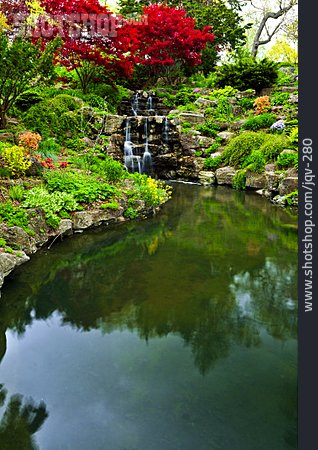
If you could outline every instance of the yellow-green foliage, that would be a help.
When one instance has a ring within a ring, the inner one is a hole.
[[[30,161],[26,155],[26,151],[23,147],[17,146],[11,146],[13,147],[6,148],[2,150],[2,157],[4,158],[5,162],[13,177],[23,176],[27,170],[31,165]]]

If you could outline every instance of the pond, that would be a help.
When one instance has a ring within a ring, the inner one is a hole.
[[[209,188],[193,185],[174,184],[174,196],[154,218],[101,228],[59,242],[33,256],[30,262],[19,268],[4,286],[0,303],[0,448],[12,450],[39,448],[45,450],[274,450],[297,449],[297,217],[253,193],[234,191],[225,187]]]

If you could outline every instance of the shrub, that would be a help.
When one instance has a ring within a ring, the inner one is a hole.
[[[37,133],[28,132],[21,134],[19,137],[19,144],[20,146],[25,148],[29,151],[37,151],[39,147],[39,143],[42,139],[40,135]]]
[[[246,130],[256,131],[262,128],[268,128],[273,124],[275,123],[276,119],[274,114],[270,113],[265,113],[263,114],[249,118],[244,124],[242,128]]]
[[[0,247],[2,248],[6,246],[7,244],[6,245],[6,240],[2,238],[0,238]]]
[[[138,213],[134,208],[130,206],[124,211],[123,216],[129,219],[133,219],[137,218],[139,214]]]
[[[24,148],[19,146],[11,146],[13,147],[2,149],[2,156],[12,176],[15,177],[23,176],[27,170],[31,165],[31,161],[28,158],[26,152]]]
[[[260,173],[264,171],[266,162],[265,156],[263,154],[260,150],[253,150],[249,156],[247,156],[247,157],[242,165],[243,168],[246,168],[254,172]]]
[[[169,196],[170,190],[169,186],[166,186],[161,182],[147,176],[136,173],[130,176],[134,179],[137,193],[137,198],[144,200],[146,206],[153,207],[158,206],[164,202],[167,198]]]
[[[175,96],[175,104],[178,105],[185,105],[191,103],[195,101],[197,97],[197,94],[193,92],[193,88],[181,88]]]
[[[219,149],[220,145],[220,142],[218,141],[214,143],[206,150],[203,152],[207,155],[211,155],[209,154],[214,153]]]
[[[71,211],[75,211],[79,206],[75,199],[73,195],[65,192],[61,192],[57,191],[50,193],[45,189],[41,187],[37,187],[33,189],[26,192],[24,203],[23,201],[22,206],[25,208],[37,208],[39,207],[43,209],[45,213],[47,224],[53,228],[58,228],[60,221],[59,213],[63,212]]]
[[[14,185],[12,187],[11,185],[8,191],[9,196],[11,199],[12,200],[22,201],[24,197],[25,191],[22,185]]]
[[[260,148],[260,149],[263,154],[265,158],[266,162],[273,162],[276,158],[281,152],[283,150],[287,148],[288,148],[289,142],[288,138],[287,138],[283,135],[267,135],[263,143]]]
[[[101,204],[100,207],[101,209],[105,209],[118,210],[120,206],[118,202],[113,201],[113,202]]]
[[[287,153],[279,154],[278,159],[277,157],[276,165],[278,169],[288,168],[289,167],[293,167],[298,168],[298,153],[296,152],[292,152],[294,153]]]
[[[267,135],[265,133],[257,132],[244,132],[231,140],[226,146],[222,156],[224,163],[232,166],[239,167],[243,164],[246,158],[250,155],[252,151],[260,148],[264,141]]]
[[[298,127],[293,127],[290,132],[289,138],[291,143],[294,145],[297,145],[298,143]]]
[[[43,100],[43,96],[41,92],[37,89],[29,89],[18,96],[16,100],[15,104],[21,111],[25,111],[29,109],[32,106],[38,103]]]
[[[283,105],[289,102],[288,101],[290,95],[288,92],[284,92],[276,91],[277,92],[273,92],[270,97],[271,104],[275,106],[282,105]]]
[[[181,131],[182,133],[186,133],[192,129],[193,127],[191,123],[189,122],[183,122],[181,126]]]
[[[253,108],[254,106],[254,100],[250,98],[241,98],[243,99],[239,99],[237,103],[242,109],[244,112]]]
[[[57,170],[53,171],[47,171],[44,175],[47,185],[49,191],[63,191],[72,194],[78,203],[92,203],[100,200],[104,200],[110,198],[117,192],[115,187],[108,184],[97,179],[97,177],[93,175],[88,175],[69,170]]]
[[[209,97],[211,98],[209,99],[218,99],[222,97],[226,97],[226,98],[230,97],[234,97],[238,90],[231,86],[225,86],[224,88],[218,89],[214,89],[211,93]]]
[[[246,179],[245,170],[240,170],[234,175],[233,180],[233,188],[239,190],[244,190],[246,186]]]
[[[204,135],[209,137],[213,137],[214,136],[219,132],[220,128],[218,125],[211,122],[207,122],[209,123],[198,125],[195,129]]]
[[[216,169],[221,165],[222,161],[223,160],[221,155],[220,155],[213,158],[210,157],[205,159],[204,164],[204,168],[207,169]]]
[[[255,113],[257,114],[261,114],[269,110],[270,106],[270,100],[268,96],[263,96],[256,98],[256,100],[254,101]]]
[[[116,182],[122,179],[126,173],[121,163],[117,161],[110,157],[107,157],[103,160],[99,160],[91,166],[91,170],[101,175],[108,181],[112,182]]]
[[[26,232],[30,232],[30,229],[28,227],[29,221],[26,212],[20,208],[16,208],[10,201],[5,203],[0,203],[0,222],[6,222],[8,226],[16,226],[20,227],[26,231]]]
[[[245,59],[233,64],[224,64],[218,68],[217,79],[217,84],[222,87],[228,86],[229,85],[240,90],[244,90],[251,88],[259,92],[262,88],[272,86],[278,78],[278,66],[279,65],[265,58],[257,62],[255,59]]]

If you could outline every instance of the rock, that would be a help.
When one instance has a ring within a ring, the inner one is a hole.
[[[256,173],[249,170],[247,170],[245,174],[246,176],[246,186],[247,188],[258,189],[263,189],[267,186],[267,181],[265,173]]]
[[[284,174],[277,174],[273,172],[275,171],[267,171],[269,172],[265,172],[266,180],[266,189],[271,192],[278,192],[278,190],[279,184],[282,179],[284,176]]]
[[[263,88],[260,92],[259,96],[269,96],[273,93],[274,89],[273,87],[267,87]]]
[[[6,253],[4,252],[0,252],[0,287],[3,285],[4,277],[8,275],[18,266],[26,262],[30,259],[24,252],[16,252],[13,254]]]
[[[82,140],[86,147],[87,148],[94,148],[95,146],[95,141],[87,137],[84,137]]]
[[[192,125],[204,124],[205,123],[205,119],[203,114],[194,113],[186,112],[182,112],[179,116],[181,123],[188,122]]]
[[[123,124],[124,118],[123,116],[115,115],[107,115],[105,121],[105,134],[110,135],[121,129],[121,128]]]
[[[36,245],[42,245],[47,242],[49,228],[46,223],[46,219],[45,214],[42,208],[38,208],[34,209],[30,209],[26,210],[28,216],[29,222],[29,227],[35,234],[34,238]]]
[[[59,226],[57,231],[57,235],[64,236],[62,235],[68,236],[73,234],[73,230],[72,221],[71,219],[62,219]]]
[[[256,91],[251,89],[248,90],[239,92],[237,92],[235,96],[237,99],[248,98],[254,97],[256,95]]]
[[[211,100],[204,98],[199,97],[194,103],[195,104],[200,107],[204,108],[211,107],[216,107],[218,103],[217,100]]]
[[[233,105],[232,108],[232,113],[235,117],[240,116],[243,114],[243,110],[241,106],[237,105]]]
[[[35,238],[29,235],[21,228],[17,226],[10,227],[6,227],[3,223],[0,227],[0,236],[4,238],[10,247],[17,247],[22,250],[29,254],[35,253],[37,251],[36,242]]]
[[[183,151],[182,153],[186,155],[189,154],[193,154],[192,150],[195,150],[199,148],[199,142],[197,137],[190,132],[186,133],[181,133],[180,136],[180,141]]]
[[[288,103],[293,103],[297,104],[296,103],[298,104],[298,94],[291,94],[288,101],[290,102]]]
[[[235,136],[236,135],[232,132],[226,131],[222,131],[224,132],[219,132],[217,135],[218,138],[219,136],[222,140],[222,142],[228,142],[231,138]]]
[[[231,124],[227,122],[222,122],[216,121],[213,123],[219,127],[220,131],[224,131],[228,129],[231,125]]]
[[[212,138],[204,136],[198,136],[197,139],[198,144],[201,150],[202,149],[208,149],[214,142],[215,144],[215,140]]]
[[[268,163],[270,164],[266,164],[265,167],[265,172],[274,172],[276,169],[276,167],[275,163]]]
[[[285,149],[279,154],[294,154],[292,153],[296,154],[297,152],[297,151],[290,149]]]
[[[79,211],[74,213],[72,220],[74,230],[85,229],[96,226],[100,225],[104,222],[108,222],[116,220],[116,218],[120,213],[120,211],[98,210],[92,210],[90,211]]]
[[[296,93],[297,93],[297,87],[293,86],[281,86],[280,90],[282,91],[280,92]]]
[[[230,166],[229,166],[217,169],[215,173],[217,184],[224,185],[232,185],[233,183],[233,179],[235,175],[236,172],[234,168]]]
[[[210,185],[215,184],[216,180],[215,173],[211,171],[200,171],[198,175],[199,181],[201,184],[206,185]]]
[[[40,161],[32,156],[31,157],[30,159],[31,165],[27,170],[26,172],[26,176],[38,176],[42,171],[43,173],[43,167]]]
[[[0,142],[8,142],[14,144],[15,142],[15,138],[14,134],[9,132],[4,132],[6,133],[0,133]]]
[[[231,124],[229,124],[230,131],[231,130],[236,131],[240,129],[245,124],[246,120],[247,119],[242,119],[240,120],[235,122]]]
[[[288,194],[297,190],[298,190],[298,178],[296,177],[285,177],[281,182],[279,186],[279,195],[284,196]]]

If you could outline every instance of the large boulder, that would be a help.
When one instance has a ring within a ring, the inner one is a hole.
[[[217,100],[211,100],[204,98],[199,97],[194,103],[201,108],[203,108],[212,107],[212,108],[217,106],[218,102]]]
[[[43,244],[47,242],[49,229],[46,222],[45,211],[41,208],[36,208],[32,209],[25,210],[28,216],[29,223],[29,227],[34,233],[34,237],[36,245],[42,246]]]
[[[266,182],[266,189],[271,192],[278,192],[279,183],[280,183],[284,176],[284,174],[278,174],[273,171],[267,171],[269,172],[265,172]]]
[[[297,190],[298,190],[298,177],[285,177],[281,182],[279,186],[279,194],[280,196],[284,196],[288,194]]]
[[[201,184],[206,185],[210,185],[215,184],[216,180],[215,173],[211,171],[200,171],[198,175],[199,181]]]
[[[205,119],[203,114],[194,113],[190,112],[182,112],[179,116],[181,123],[188,122],[192,125],[194,126],[205,123]]]
[[[105,134],[110,135],[121,129],[121,128],[123,124],[124,118],[123,116],[115,115],[107,115],[105,119]]]
[[[180,136],[180,141],[184,156],[185,155],[192,155],[194,151],[196,151],[199,147],[199,143],[197,135],[192,133],[193,132],[190,132],[186,133],[181,133]]]
[[[0,252],[0,287],[3,285],[4,277],[10,274],[14,268],[29,260],[30,258],[23,252],[16,252],[12,254],[3,252]]]
[[[217,134],[217,137],[221,138],[223,143],[227,142],[235,136],[236,135],[232,132],[228,131],[222,131]]]
[[[9,247],[18,248],[24,251],[28,254],[34,254],[37,250],[36,241],[34,237],[29,235],[21,228],[17,226],[7,227],[3,223],[0,227],[0,236],[5,239]]]
[[[258,189],[263,189],[267,186],[267,181],[265,173],[258,173],[247,170],[245,174],[246,176],[246,187],[248,188],[255,189],[260,190]]]
[[[105,222],[110,222],[116,220],[121,211],[105,210],[88,210],[86,211],[79,211],[74,213],[72,223],[73,221],[73,230],[81,230],[100,225]]]
[[[224,185],[233,185],[233,179],[235,175],[236,172],[234,168],[230,166],[229,166],[217,169],[215,173],[217,184]]]

